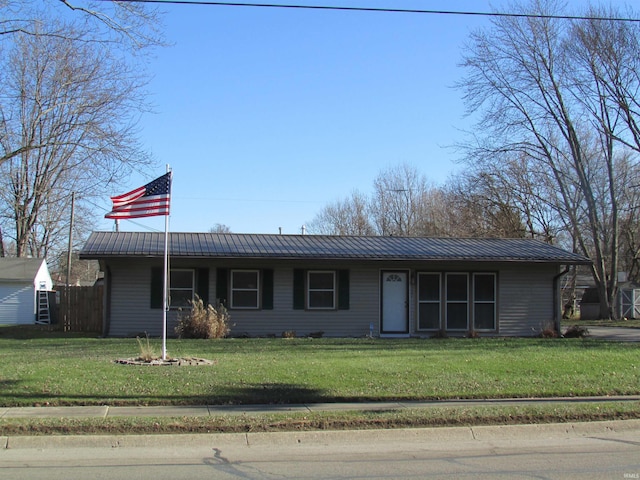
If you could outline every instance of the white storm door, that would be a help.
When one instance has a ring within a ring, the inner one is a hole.
[[[381,334],[408,334],[408,276],[407,272],[401,271],[384,271],[381,276]]]

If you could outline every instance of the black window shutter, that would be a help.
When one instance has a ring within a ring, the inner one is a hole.
[[[305,308],[305,271],[301,269],[294,269],[293,274],[293,308],[299,310]]]
[[[209,268],[197,268],[197,280],[196,293],[200,298],[205,306],[209,303]]]
[[[273,310],[274,279],[273,281],[274,271],[271,269],[263,269],[262,272],[262,309],[269,310]]]
[[[151,270],[150,293],[150,309],[162,309],[163,293],[163,267],[152,267]]]
[[[228,269],[222,268],[218,268],[216,272],[216,299],[220,302],[226,306],[228,306]]]
[[[338,309],[343,310],[348,310],[350,307],[350,283],[349,270],[338,270]]]

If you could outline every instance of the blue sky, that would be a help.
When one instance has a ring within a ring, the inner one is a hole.
[[[327,204],[345,198],[354,190],[371,193],[373,181],[381,171],[405,162],[415,167],[437,185],[461,167],[452,146],[471,123],[465,116],[460,92],[452,87],[464,74],[458,66],[469,30],[488,24],[487,17],[181,5],[165,5],[166,39],[174,45],[158,52],[149,69],[155,76],[149,87],[156,113],[144,117],[140,124],[142,141],[155,158],[159,167],[147,177],[133,176],[128,185],[112,194],[123,193],[163,174],[168,163],[173,171],[170,231],[192,232],[207,231],[217,223],[228,225],[234,233],[297,233]],[[490,2],[478,0],[328,0],[309,4],[473,11],[490,11]],[[121,221],[120,230],[164,230],[164,217]],[[102,220],[97,227],[102,230],[112,230],[114,221]],[[111,206],[105,198],[105,211]]]

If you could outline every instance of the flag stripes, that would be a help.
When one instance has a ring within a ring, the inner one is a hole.
[[[105,218],[116,219],[139,218],[153,216],[169,215],[170,207],[171,172],[168,173],[143,186],[121,195],[111,197],[113,204],[112,211],[105,215]]]

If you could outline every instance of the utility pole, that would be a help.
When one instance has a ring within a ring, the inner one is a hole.
[[[72,192],[71,203],[71,214],[69,230],[68,250],[67,257],[66,282],[67,287],[69,286],[71,270],[72,253],[73,237],[74,212],[75,194],[76,192]]]

